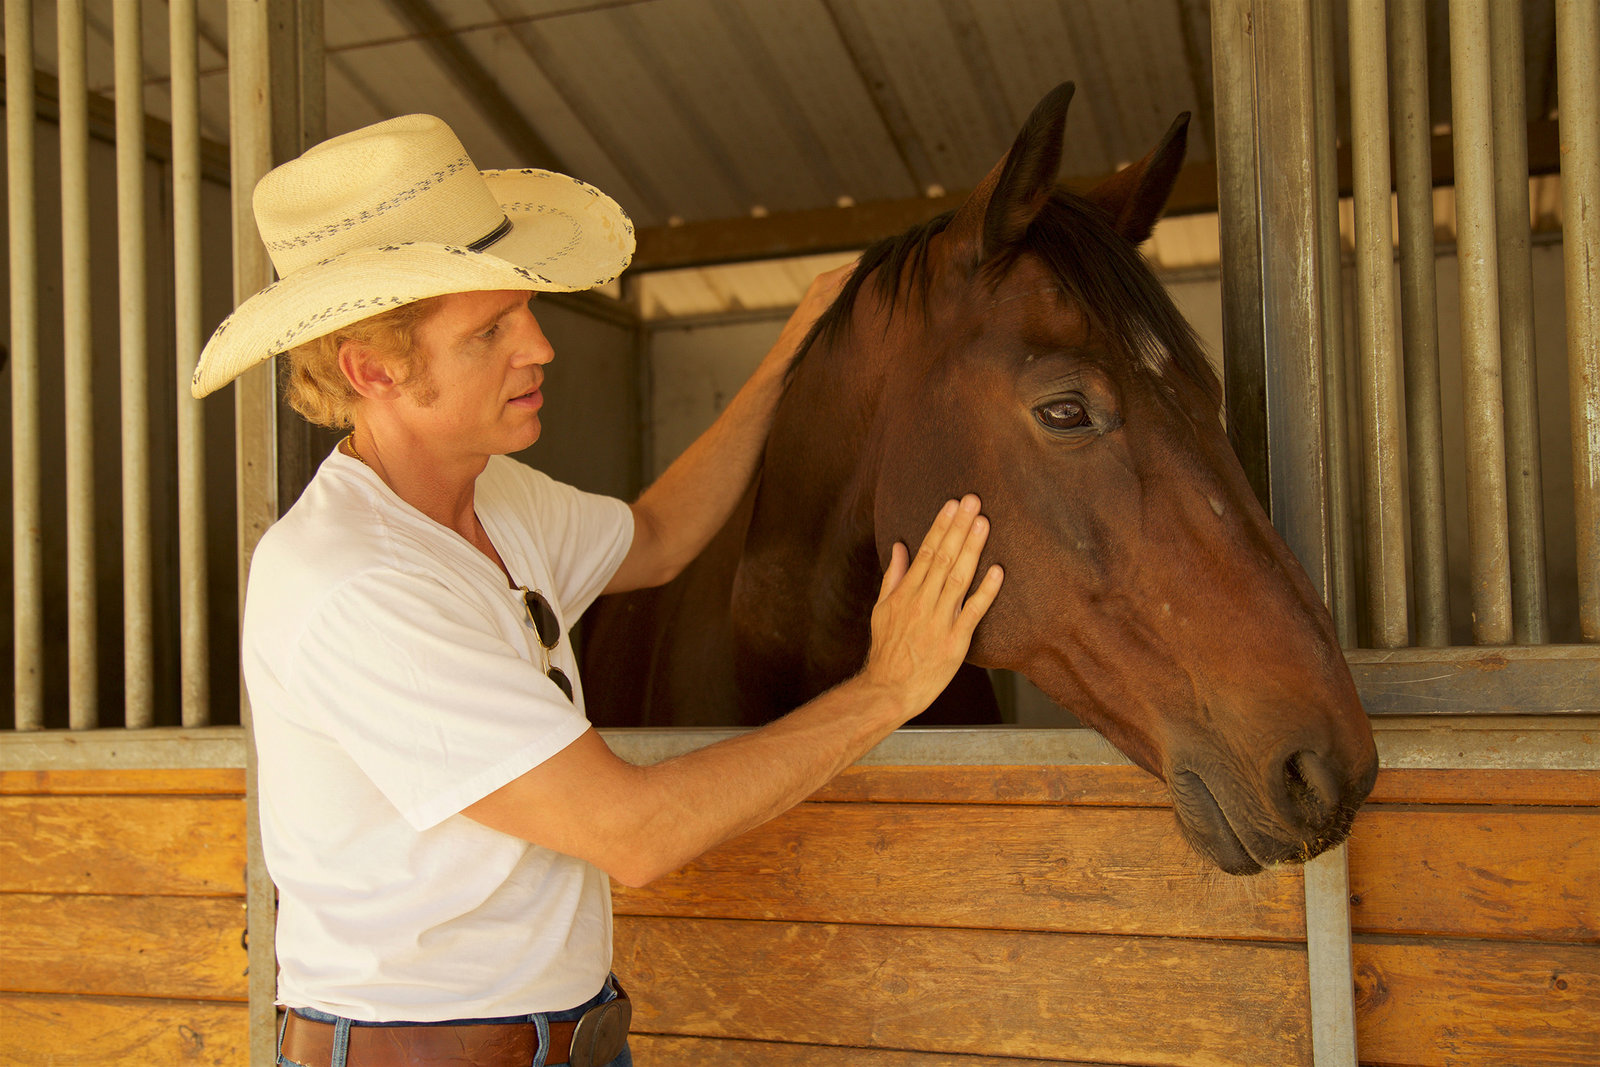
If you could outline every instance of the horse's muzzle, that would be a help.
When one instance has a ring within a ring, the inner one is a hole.
[[[1248,789],[1232,775],[1222,772],[1203,773],[1189,768],[1173,771],[1168,779],[1180,827],[1193,848],[1228,874],[1256,874],[1266,867],[1284,863],[1303,863],[1347,839],[1357,810],[1374,785],[1377,761],[1366,761],[1349,776],[1341,775],[1328,759],[1310,750],[1295,750],[1277,762],[1264,789]]]

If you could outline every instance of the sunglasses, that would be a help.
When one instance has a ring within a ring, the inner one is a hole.
[[[549,663],[548,653],[557,647],[562,636],[560,623],[554,610],[546,599],[538,591],[520,587],[527,615],[539,639],[546,676],[557,685],[569,701],[574,701],[574,693],[571,681],[561,669]]]

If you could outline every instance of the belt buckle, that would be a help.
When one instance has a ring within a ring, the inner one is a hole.
[[[568,1063],[569,1067],[603,1067],[620,1055],[626,1044],[631,1018],[631,1002],[618,983],[618,995],[614,1000],[590,1009],[579,1019],[573,1032]]]

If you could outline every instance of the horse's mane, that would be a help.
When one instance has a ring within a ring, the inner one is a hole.
[[[1221,386],[1192,327],[1177,310],[1138,249],[1117,233],[1108,212],[1080,196],[1058,189],[1034,218],[1022,243],[989,260],[981,269],[989,285],[998,285],[1023,253],[1033,253],[1045,263],[1065,294],[1089,316],[1093,328],[1131,360],[1149,362],[1154,350],[1168,354],[1178,369],[1202,386],[1207,396],[1220,409]],[[911,271],[905,293],[926,312],[929,274],[925,267],[932,240],[946,229],[955,212],[946,212],[897,236],[882,240],[867,249],[834,302],[820,317],[802,344],[797,363],[818,343],[831,344],[839,341],[852,317],[862,289],[871,275],[876,293],[892,316],[902,300],[902,279]]]

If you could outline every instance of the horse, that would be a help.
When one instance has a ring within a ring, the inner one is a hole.
[[[1168,200],[1186,149],[1187,113],[1148,155],[1081,195],[1056,188],[1071,82],[1044,96],[1003,158],[958,209],[870,248],[804,343],[774,417],[757,482],[707,550],[670,586],[600,601],[585,622],[583,676],[595,725],[759,725],[857,672],[869,646],[869,617],[893,543],[915,546],[943,500],[977,492],[992,529],[978,572],[1000,562],[1006,582],[974,635],[967,663],[922,722],[998,721],[985,667],[1018,671],[1167,785],[1182,831],[1199,855],[1230,874],[1309,859],[1344,839],[1377,774],[1375,742],[1324,603],[1254,496],[1221,425],[1221,387],[1197,339],[1138,252]]]

